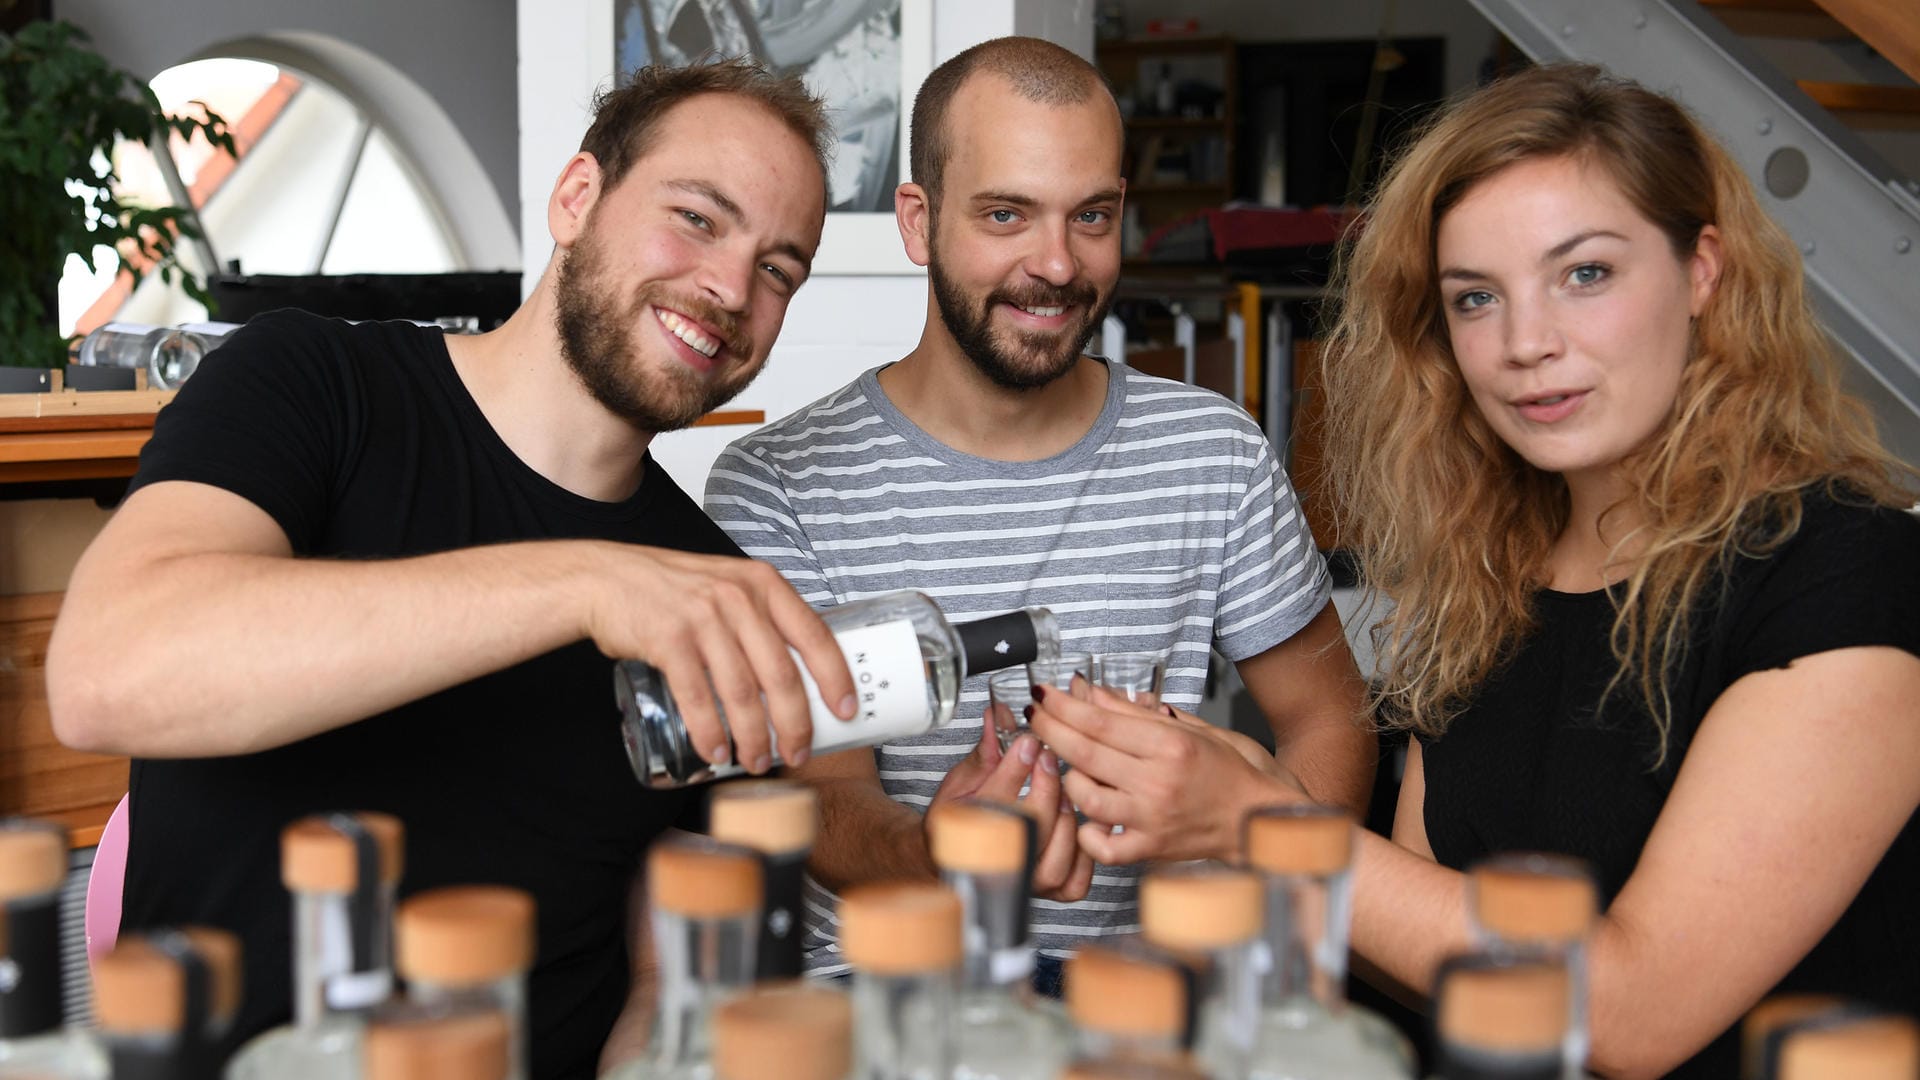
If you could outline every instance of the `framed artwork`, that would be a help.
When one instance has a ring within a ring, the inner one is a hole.
[[[932,66],[932,0],[615,0],[614,11],[615,70],[621,75],[651,63],[685,64],[707,55],[750,55],[779,71],[800,74],[809,86],[827,100],[837,139],[829,182],[831,205],[813,274],[915,274],[923,272],[906,258],[893,216],[893,191],[907,176],[909,115],[913,98]]]

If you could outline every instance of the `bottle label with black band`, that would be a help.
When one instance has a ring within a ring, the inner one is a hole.
[[[966,676],[1013,667],[1031,662],[1038,657],[1039,642],[1032,616],[1023,610],[992,617],[955,624],[954,629],[961,641]]]
[[[766,855],[762,857],[764,893],[762,933],[758,951],[757,976],[760,980],[797,979],[804,974],[804,966],[801,945],[803,930],[801,921],[806,853],[802,851],[783,855]]]
[[[21,1039],[52,1031],[62,1024],[62,975],[60,962],[58,905],[52,895],[6,904],[0,914],[0,940],[6,943],[0,949],[0,1038]]]

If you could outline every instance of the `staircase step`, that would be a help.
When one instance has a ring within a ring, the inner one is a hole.
[[[1813,0],[1700,0],[1701,6],[1712,12],[1735,33],[1752,37],[1816,40],[1846,39],[1854,37],[1853,32]]]
[[[1797,84],[1802,91],[1850,127],[1872,130],[1920,130],[1920,87],[1807,81],[1803,80]]]

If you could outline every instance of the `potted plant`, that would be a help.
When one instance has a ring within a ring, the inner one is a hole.
[[[157,270],[169,284],[178,276],[189,295],[205,303],[203,285],[176,260],[176,240],[197,235],[197,220],[189,208],[132,206],[115,197],[112,153],[118,139],[149,141],[158,135],[201,136],[230,155],[235,150],[224,120],[209,110],[202,116],[168,116],[144,81],[111,65],[88,46],[85,32],[64,21],[36,21],[0,38],[0,231],[0,364],[38,368],[65,365],[72,342],[58,331],[57,287],[67,257],[74,253],[90,261],[96,245],[116,248],[124,268],[138,277]]]

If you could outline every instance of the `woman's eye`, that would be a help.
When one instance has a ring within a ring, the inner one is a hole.
[[[1608,272],[1605,266],[1598,264],[1584,264],[1575,268],[1569,272],[1569,281],[1576,286],[1587,286],[1595,284],[1604,279]]]
[[[694,211],[684,209],[679,211],[686,221],[698,228],[705,229],[710,229],[710,224],[704,216]]]
[[[1473,290],[1461,294],[1455,298],[1454,307],[1463,311],[1474,310],[1492,302],[1493,296],[1484,290]]]

